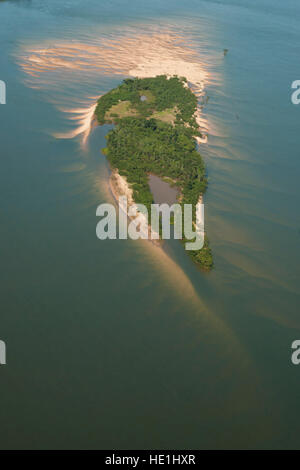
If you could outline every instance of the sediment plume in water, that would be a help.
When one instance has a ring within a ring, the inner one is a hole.
[[[145,78],[165,74],[169,76],[177,75],[186,77],[195,95],[200,99],[204,94],[204,87],[210,82],[211,78],[208,68],[193,47],[193,43],[181,34],[173,31],[154,32],[149,30],[145,27],[145,33],[138,32],[134,34],[130,31],[117,37],[95,40],[95,44],[89,44],[78,42],[55,42],[51,47],[28,46],[21,51],[18,61],[27,77],[27,84],[35,88],[49,87],[53,81],[57,83],[61,80],[66,80],[66,74],[71,80],[76,78],[76,73],[88,75],[99,71],[102,75]],[[68,133],[56,133],[55,137],[72,138],[82,134],[83,143],[87,141],[92,120],[93,109],[91,103],[87,109],[78,109],[83,113],[78,119],[78,125],[76,129]],[[196,117],[200,129],[205,136],[197,142],[206,142],[206,133],[208,129],[208,125],[205,119],[201,117],[201,110],[199,105]],[[69,109],[70,117],[78,111]]]
[[[102,39],[94,45],[72,42],[56,42],[52,47],[30,46],[22,51],[19,63],[23,70],[34,79],[39,79],[46,73],[61,70],[73,72],[80,71],[99,70],[103,74],[112,75],[127,75],[144,77],[162,74],[185,76],[195,87],[195,92],[202,93],[204,82],[209,81],[209,74],[189,41],[181,35],[170,31],[162,33],[140,33],[133,36],[127,35],[120,36],[115,39]]]
[[[83,136],[82,137],[82,145],[85,146],[91,131],[93,122],[95,118],[95,111],[97,104],[95,101],[98,98],[94,98],[94,103],[89,106],[81,108],[61,108],[60,110],[68,115],[70,120],[74,121],[78,124],[76,128],[64,133],[54,133],[53,136],[57,138],[66,139],[70,139],[74,138],[79,135]]]

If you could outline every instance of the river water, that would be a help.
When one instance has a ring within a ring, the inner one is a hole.
[[[299,133],[300,106],[291,104],[291,83],[299,78],[300,6],[296,0],[234,0],[162,1],[31,0],[0,2],[0,77],[7,85],[7,105],[0,105],[1,169],[0,175],[1,253],[1,299],[0,338],[7,344],[7,364],[0,367],[0,448],[11,448],[299,448],[300,368],[291,363],[291,342],[300,338],[299,299],[300,190]],[[199,146],[207,166],[209,184],[205,199],[205,222],[216,264],[212,273],[204,274],[193,265],[179,242],[170,241],[164,253],[142,241],[98,240],[95,233],[97,205],[112,200],[107,183],[108,165],[101,151],[109,126],[89,129],[95,100],[141,66],[152,43],[159,52],[162,67],[178,67],[185,63],[204,106],[201,120],[208,141]]]

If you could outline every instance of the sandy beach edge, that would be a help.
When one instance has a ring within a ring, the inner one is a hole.
[[[109,187],[115,202],[119,204],[119,198],[124,195],[127,199],[128,209],[136,204],[133,198],[133,191],[125,176],[120,175],[118,169],[111,169],[111,174],[109,178]],[[147,240],[157,247],[162,248],[163,244],[163,239],[155,239],[151,237],[152,229],[150,223],[148,226],[148,231],[146,240]],[[120,209],[125,213],[130,221],[134,221],[137,217],[131,216],[125,212],[123,208],[119,205]],[[139,217],[144,217],[141,213]]]

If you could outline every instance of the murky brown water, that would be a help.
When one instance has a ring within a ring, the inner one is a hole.
[[[158,204],[166,203],[170,205],[177,202],[177,198],[179,194],[178,188],[172,186],[155,175],[151,174],[149,177],[149,184],[151,191],[153,195],[154,202]]]

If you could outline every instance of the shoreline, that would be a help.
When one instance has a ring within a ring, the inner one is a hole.
[[[120,175],[117,169],[110,169],[111,173],[108,180],[110,190],[114,200],[118,205],[119,208],[125,213],[127,217],[130,221],[134,221],[136,217],[128,215],[119,204],[119,198],[124,195],[127,199],[128,208],[136,204],[134,200],[132,195],[133,191],[130,187],[126,180],[126,177]],[[148,223],[148,237],[143,239],[150,242],[156,247],[163,248],[163,244],[164,240],[160,238],[158,239],[154,239],[151,237],[152,229],[151,225]],[[203,194],[200,194],[197,204],[203,204]],[[193,226],[196,228],[195,222],[193,222]],[[140,213],[140,217],[144,216]],[[179,198],[180,201],[181,194]]]
[[[136,204],[133,198],[133,191],[124,176],[120,175],[118,169],[111,169],[111,174],[109,177],[109,187],[111,191],[113,197],[115,201],[118,205],[121,210],[125,213],[127,217],[130,221],[134,222],[137,216],[129,216],[119,203],[119,198],[124,195],[127,199],[128,209]],[[147,221],[148,227],[148,231],[147,238],[143,239],[150,242],[155,246],[161,248],[163,247],[163,242],[162,238],[156,239],[151,238],[152,229],[150,223],[149,225]],[[139,217],[144,217],[143,214],[139,213]]]

